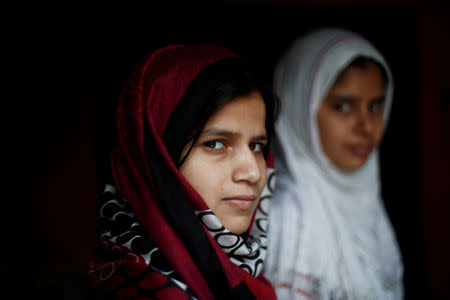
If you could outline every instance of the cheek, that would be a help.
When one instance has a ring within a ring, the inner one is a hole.
[[[318,122],[318,127],[321,140],[321,143],[323,147],[325,152],[331,148],[335,148],[344,141],[346,136],[348,136],[350,125],[346,120],[329,117],[325,119]]]
[[[382,119],[376,123],[375,128],[374,141],[375,147],[379,146],[380,143],[383,138],[384,134],[383,121]]]
[[[215,204],[215,199],[219,199],[219,196],[222,189],[223,173],[224,173],[223,168],[218,168],[216,164],[210,163],[205,163],[204,159],[202,159],[194,155],[194,156],[188,158],[180,169],[180,172],[203,199],[208,206],[212,209]]]
[[[264,188],[266,184],[267,178],[267,166],[266,162],[262,157],[261,161],[262,160],[259,164],[259,168],[261,176],[261,179],[258,184],[258,188],[259,194],[262,194]]]
[[[217,177],[213,176],[204,176],[196,178],[194,184],[191,184],[206,203],[206,205],[213,210],[218,201],[221,189],[222,188],[220,182]]]

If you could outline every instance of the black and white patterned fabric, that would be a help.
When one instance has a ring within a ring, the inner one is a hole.
[[[99,233],[100,238],[128,248],[143,258],[151,271],[160,273],[169,278],[170,284],[188,293],[191,299],[196,299],[187,289],[185,285],[166,261],[156,245],[149,236],[126,201],[120,195],[113,185],[107,183],[103,191],[100,211],[99,226]],[[275,182],[275,173],[274,169],[267,169],[267,183],[263,191],[260,204],[256,213],[251,231],[246,241],[243,237],[227,231],[211,210],[196,211],[196,215],[227,254],[232,262],[250,274],[256,277],[260,274],[267,251],[268,214],[271,196]]]
[[[99,234],[101,239],[106,240],[125,247],[142,257],[148,267],[146,272],[156,272],[165,276],[168,280],[167,287],[182,289],[191,300],[196,300],[196,299],[177,275],[173,269],[167,262],[155,243],[151,239],[145,230],[140,224],[131,208],[128,204],[120,195],[115,187],[110,184],[106,184],[102,194],[102,202],[100,210],[99,227]]]
[[[195,212],[209,232],[214,238],[229,257],[232,262],[256,278],[260,274],[267,251],[268,237],[267,239],[268,221],[268,215],[272,191],[275,184],[275,173],[274,169],[267,169],[267,184],[264,189],[261,198],[260,204],[256,212],[251,232],[246,240],[241,236],[233,233],[225,228],[211,210],[199,211]]]

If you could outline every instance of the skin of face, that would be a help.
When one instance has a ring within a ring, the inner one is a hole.
[[[381,71],[378,66],[372,63],[368,63],[367,68],[351,67],[345,70],[322,101],[317,113],[317,118],[322,148],[324,152],[335,165],[342,170],[348,172],[354,171],[362,166],[367,160],[372,151],[378,147],[383,137],[383,114],[385,98],[385,88],[382,77]]]
[[[267,143],[267,134],[265,126],[265,118],[266,112],[264,102],[260,94],[255,92],[249,95],[238,97],[229,102],[213,115],[208,121],[202,131],[199,138],[181,167],[180,171],[187,180],[204,200],[226,229],[236,234],[241,234],[248,229],[253,215],[259,203],[261,194],[265,185],[267,168],[263,153],[263,150]],[[187,144],[181,156],[182,158],[191,144]]]

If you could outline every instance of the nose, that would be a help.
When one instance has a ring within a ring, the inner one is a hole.
[[[254,152],[247,146],[242,148],[247,148],[236,152],[233,158],[233,163],[232,180],[235,182],[247,182],[253,185],[258,183],[261,179],[263,170]]]
[[[358,133],[364,136],[368,136],[371,135],[375,126],[374,121],[375,123],[375,121],[371,115],[370,111],[366,109],[361,109],[358,114],[357,119],[357,124],[356,128]]]

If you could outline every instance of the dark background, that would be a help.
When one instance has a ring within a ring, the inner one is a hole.
[[[383,197],[397,235],[405,266],[405,299],[449,299],[450,291],[449,198],[450,173],[449,74],[450,30],[448,6],[436,1],[410,3],[401,0],[376,2],[328,1],[200,1],[192,3],[167,1],[163,4],[114,6],[95,6],[80,5],[17,7],[5,12],[12,18],[7,23],[3,46],[7,53],[3,57],[7,79],[3,81],[5,94],[3,111],[4,163],[7,177],[4,216],[6,222],[2,245],[1,282],[18,298],[30,296],[52,299],[83,299],[85,295],[85,272],[93,248],[95,219],[95,191],[105,175],[106,158],[114,141],[114,110],[121,87],[134,65],[141,56],[161,46],[177,43],[216,43],[233,49],[255,65],[269,85],[276,60],[294,39],[317,26],[338,26],[358,32],[373,42],[385,56],[392,69],[395,81],[395,96],[389,125],[381,149]]]

